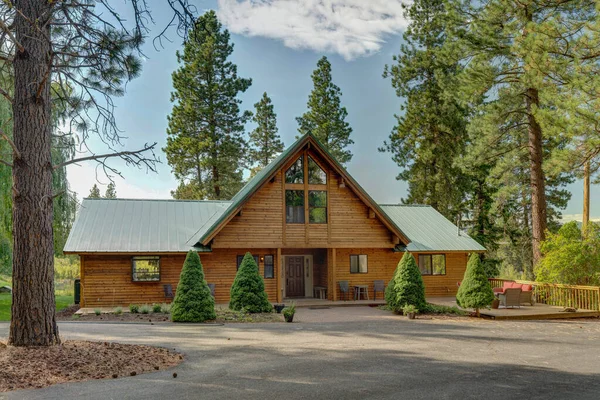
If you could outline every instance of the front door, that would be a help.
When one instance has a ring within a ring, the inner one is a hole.
[[[305,297],[304,272],[304,256],[288,256],[286,259],[286,297]]]

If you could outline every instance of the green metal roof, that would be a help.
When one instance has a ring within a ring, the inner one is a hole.
[[[231,205],[229,201],[191,201],[124,199],[84,199],[82,203],[66,244],[63,251],[70,253],[103,252],[117,253],[124,252],[188,252],[192,246],[187,243],[190,237],[198,232],[202,232]],[[210,251],[208,247],[198,246],[197,251]]]
[[[415,205],[380,205],[384,212],[399,225],[400,225],[411,241],[407,246],[397,246],[395,251],[403,251],[407,250],[411,252],[428,251],[457,251],[474,252],[485,251],[485,248],[461,230],[431,206]]]

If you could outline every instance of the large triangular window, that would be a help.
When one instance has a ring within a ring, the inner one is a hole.
[[[321,184],[326,185],[326,174],[324,170],[308,155],[308,184]]]

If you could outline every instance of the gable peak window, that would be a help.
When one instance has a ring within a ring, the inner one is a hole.
[[[325,171],[315,162],[311,156],[308,156],[308,184],[319,184],[325,185],[327,182],[327,177]]]
[[[285,182],[292,184],[300,184],[304,183],[304,165],[303,156],[300,156],[287,170],[285,174]]]

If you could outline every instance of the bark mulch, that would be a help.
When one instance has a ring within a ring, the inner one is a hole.
[[[182,362],[183,358],[181,354],[163,348],[140,345],[133,345],[104,342],[74,341],[69,340],[60,345],[48,347],[11,347],[0,341],[0,392],[21,389],[41,388],[59,383],[130,376],[162,370],[175,366]]]

